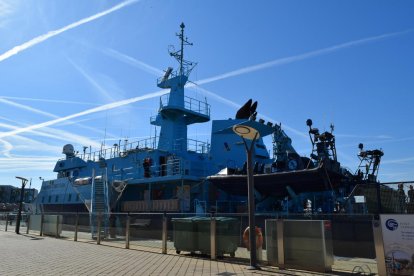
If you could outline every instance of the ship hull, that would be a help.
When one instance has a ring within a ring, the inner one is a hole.
[[[263,195],[281,197],[289,195],[288,187],[295,193],[324,191],[333,189],[337,187],[343,178],[344,176],[336,172],[327,170],[322,167],[304,170],[285,172],[279,172],[264,174],[258,174],[254,175],[254,188]],[[215,175],[208,178],[213,185],[222,190],[231,194],[246,196],[248,192],[247,181],[247,175]]]

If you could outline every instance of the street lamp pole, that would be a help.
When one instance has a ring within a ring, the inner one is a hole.
[[[20,228],[21,215],[22,211],[24,196],[24,189],[28,181],[27,179],[22,177],[16,176],[16,178],[21,180],[22,181],[22,185],[20,195],[20,199],[18,213],[17,217],[15,230],[16,234],[19,234]]]
[[[254,146],[255,142],[259,137],[259,132],[255,129],[251,127],[242,125],[237,125],[233,127],[233,131],[242,138],[245,147],[247,158],[247,173],[248,195],[248,206],[249,228],[249,236],[250,258],[250,266],[247,268],[251,270],[259,269],[257,262],[256,242],[255,225],[255,208],[254,185],[254,181],[252,156],[254,151]],[[251,140],[250,147],[246,140],[246,139]]]

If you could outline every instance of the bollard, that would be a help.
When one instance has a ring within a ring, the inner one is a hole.
[[[100,245],[101,239],[101,215],[99,212],[97,220],[97,244]]]
[[[162,233],[162,254],[167,254],[167,218],[165,214],[165,212],[163,216]]]
[[[125,242],[126,240],[125,247],[127,249],[129,249],[130,241],[130,217],[128,213],[127,217],[126,226],[126,237]]]
[[[210,244],[211,260],[216,260],[217,256],[216,248],[216,220],[214,216],[212,218],[211,216],[210,229]]]
[[[75,228],[74,241],[77,241],[78,235],[78,231],[79,219],[79,215],[77,212],[75,224]]]
[[[42,213],[41,217],[40,226],[40,236],[43,236],[43,228],[44,220],[44,216]]]
[[[5,230],[7,233],[8,223],[8,214],[6,214],[6,223]]]
[[[381,222],[378,216],[378,218],[373,220],[372,223],[373,232],[375,249],[377,264],[378,271],[378,275],[387,275],[386,260],[385,261],[384,246],[383,237],[381,225]]]
[[[284,223],[283,219],[279,219],[276,223],[277,241],[278,265],[279,269],[283,269],[285,268],[284,251],[284,237],[283,239],[284,233]]]
[[[27,215],[26,231],[26,234],[29,234],[30,222],[30,215]]]
[[[59,238],[59,222],[60,218],[59,215],[56,215],[56,231],[55,238]]]

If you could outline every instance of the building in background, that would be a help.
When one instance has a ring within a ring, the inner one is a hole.
[[[19,201],[20,199],[21,187],[17,187],[9,185],[0,185],[0,212],[3,211],[10,211],[17,210]],[[29,203],[33,201],[37,196],[39,191],[33,188],[28,188],[24,190],[24,195],[23,202],[25,203]]]

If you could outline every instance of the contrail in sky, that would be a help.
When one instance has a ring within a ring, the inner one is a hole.
[[[340,50],[346,48],[383,39],[408,33],[414,31],[411,29],[403,31],[385,34],[381,35],[353,41],[321,49],[290,57],[278,59],[268,62],[240,69],[196,82],[198,85],[212,82],[223,79],[240,75],[267,68],[273,66],[277,66],[294,62],[321,55]],[[0,138],[11,136],[20,133],[56,124],[68,120],[89,114],[103,111],[140,101],[160,96],[168,92],[162,90],[140,96],[103,105],[77,113],[38,124],[33,125],[17,129],[12,131],[0,133]],[[130,4],[137,1],[128,1],[123,3],[123,6]],[[189,87],[196,85],[194,84],[190,84]],[[120,8],[119,5],[115,7]]]
[[[11,49],[0,55],[0,62],[9,58],[17,54],[22,51],[27,49],[44,41],[71,29],[75,28],[84,24],[95,20],[125,7],[134,3],[138,2],[140,0],[128,0],[121,3],[111,8],[91,16],[87,17],[56,30],[50,31],[47,33],[36,37],[20,45],[16,46]]]
[[[39,114],[49,117],[56,118],[58,118],[59,117],[55,115],[48,112],[43,111],[26,105],[21,104],[8,100],[4,98],[0,98],[0,103],[2,103],[16,107]]]
[[[2,98],[0,98],[0,103],[2,103],[16,107],[25,110],[52,118],[56,119],[59,118],[59,117],[51,113],[40,110],[26,105],[21,104]],[[84,144],[91,144],[96,145],[94,141],[89,140],[85,137],[57,129],[52,129],[52,132],[59,135],[58,138],[62,139],[63,138],[69,139],[70,138],[75,141],[78,141]],[[77,123],[78,125],[79,126],[99,133],[103,132],[94,128]],[[110,134],[108,135],[112,136],[114,135]]]
[[[75,141],[81,144],[86,145],[92,145],[96,147],[99,146],[99,143],[86,137],[62,130],[51,128],[43,128],[42,132],[38,131],[29,131],[32,133],[39,136],[51,138],[58,140],[69,141]],[[20,129],[20,127],[16,126],[16,125],[20,124],[17,122],[12,120],[6,119],[7,120],[13,123],[14,125],[11,125],[0,122],[0,127],[11,129],[13,130]],[[3,117],[0,117],[1,119],[5,119]]]
[[[124,54],[117,51],[113,49],[108,48],[101,51],[103,52],[103,53],[114,58],[131,65],[139,68],[154,75],[158,75],[163,74],[165,72],[155,67],[149,65],[143,62]]]
[[[271,67],[278,66],[295,62],[318,56],[323,55],[347,48],[356,46],[380,40],[409,33],[413,31],[413,29],[409,29],[407,30],[398,32],[388,33],[381,35],[366,38],[352,41],[317,50],[312,51],[305,53],[293,56],[277,59],[267,62],[243,68],[229,72],[216,76],[209,78],[196,82],[196,83],[200,85],[237,76],[244,74],[249,73]]]
[[[16,100],[27,101],[47,102],[54,103],[74,104],[83,105],[88,105],[97,106],[100,104],[95,103],[81,102],[77,101],[61,100],[49,99],[35,98],[23,97],[5,96],[0,96],[0,99]]]
[[[107,104],[90,109],[77,113],[63,117],[57,118],[56,119],[37,124],[25,127],[20,128],[12,131],[0,133],[0,138],[9,137],[20,133],[29,131],[53,125],[62,122],[75,118],[86,115],[111,109],[130,104],[136,102],[160,96],[166,93],[165,89],[151,93],[145,94],[146,95],[136,97]]]
[[[102,96],[105,100],[107,102],[114,102],[115,100],[106,89],[105,89],[93,78],[82,68],[69,58],[67,58],[68,62],[88,81]]]

